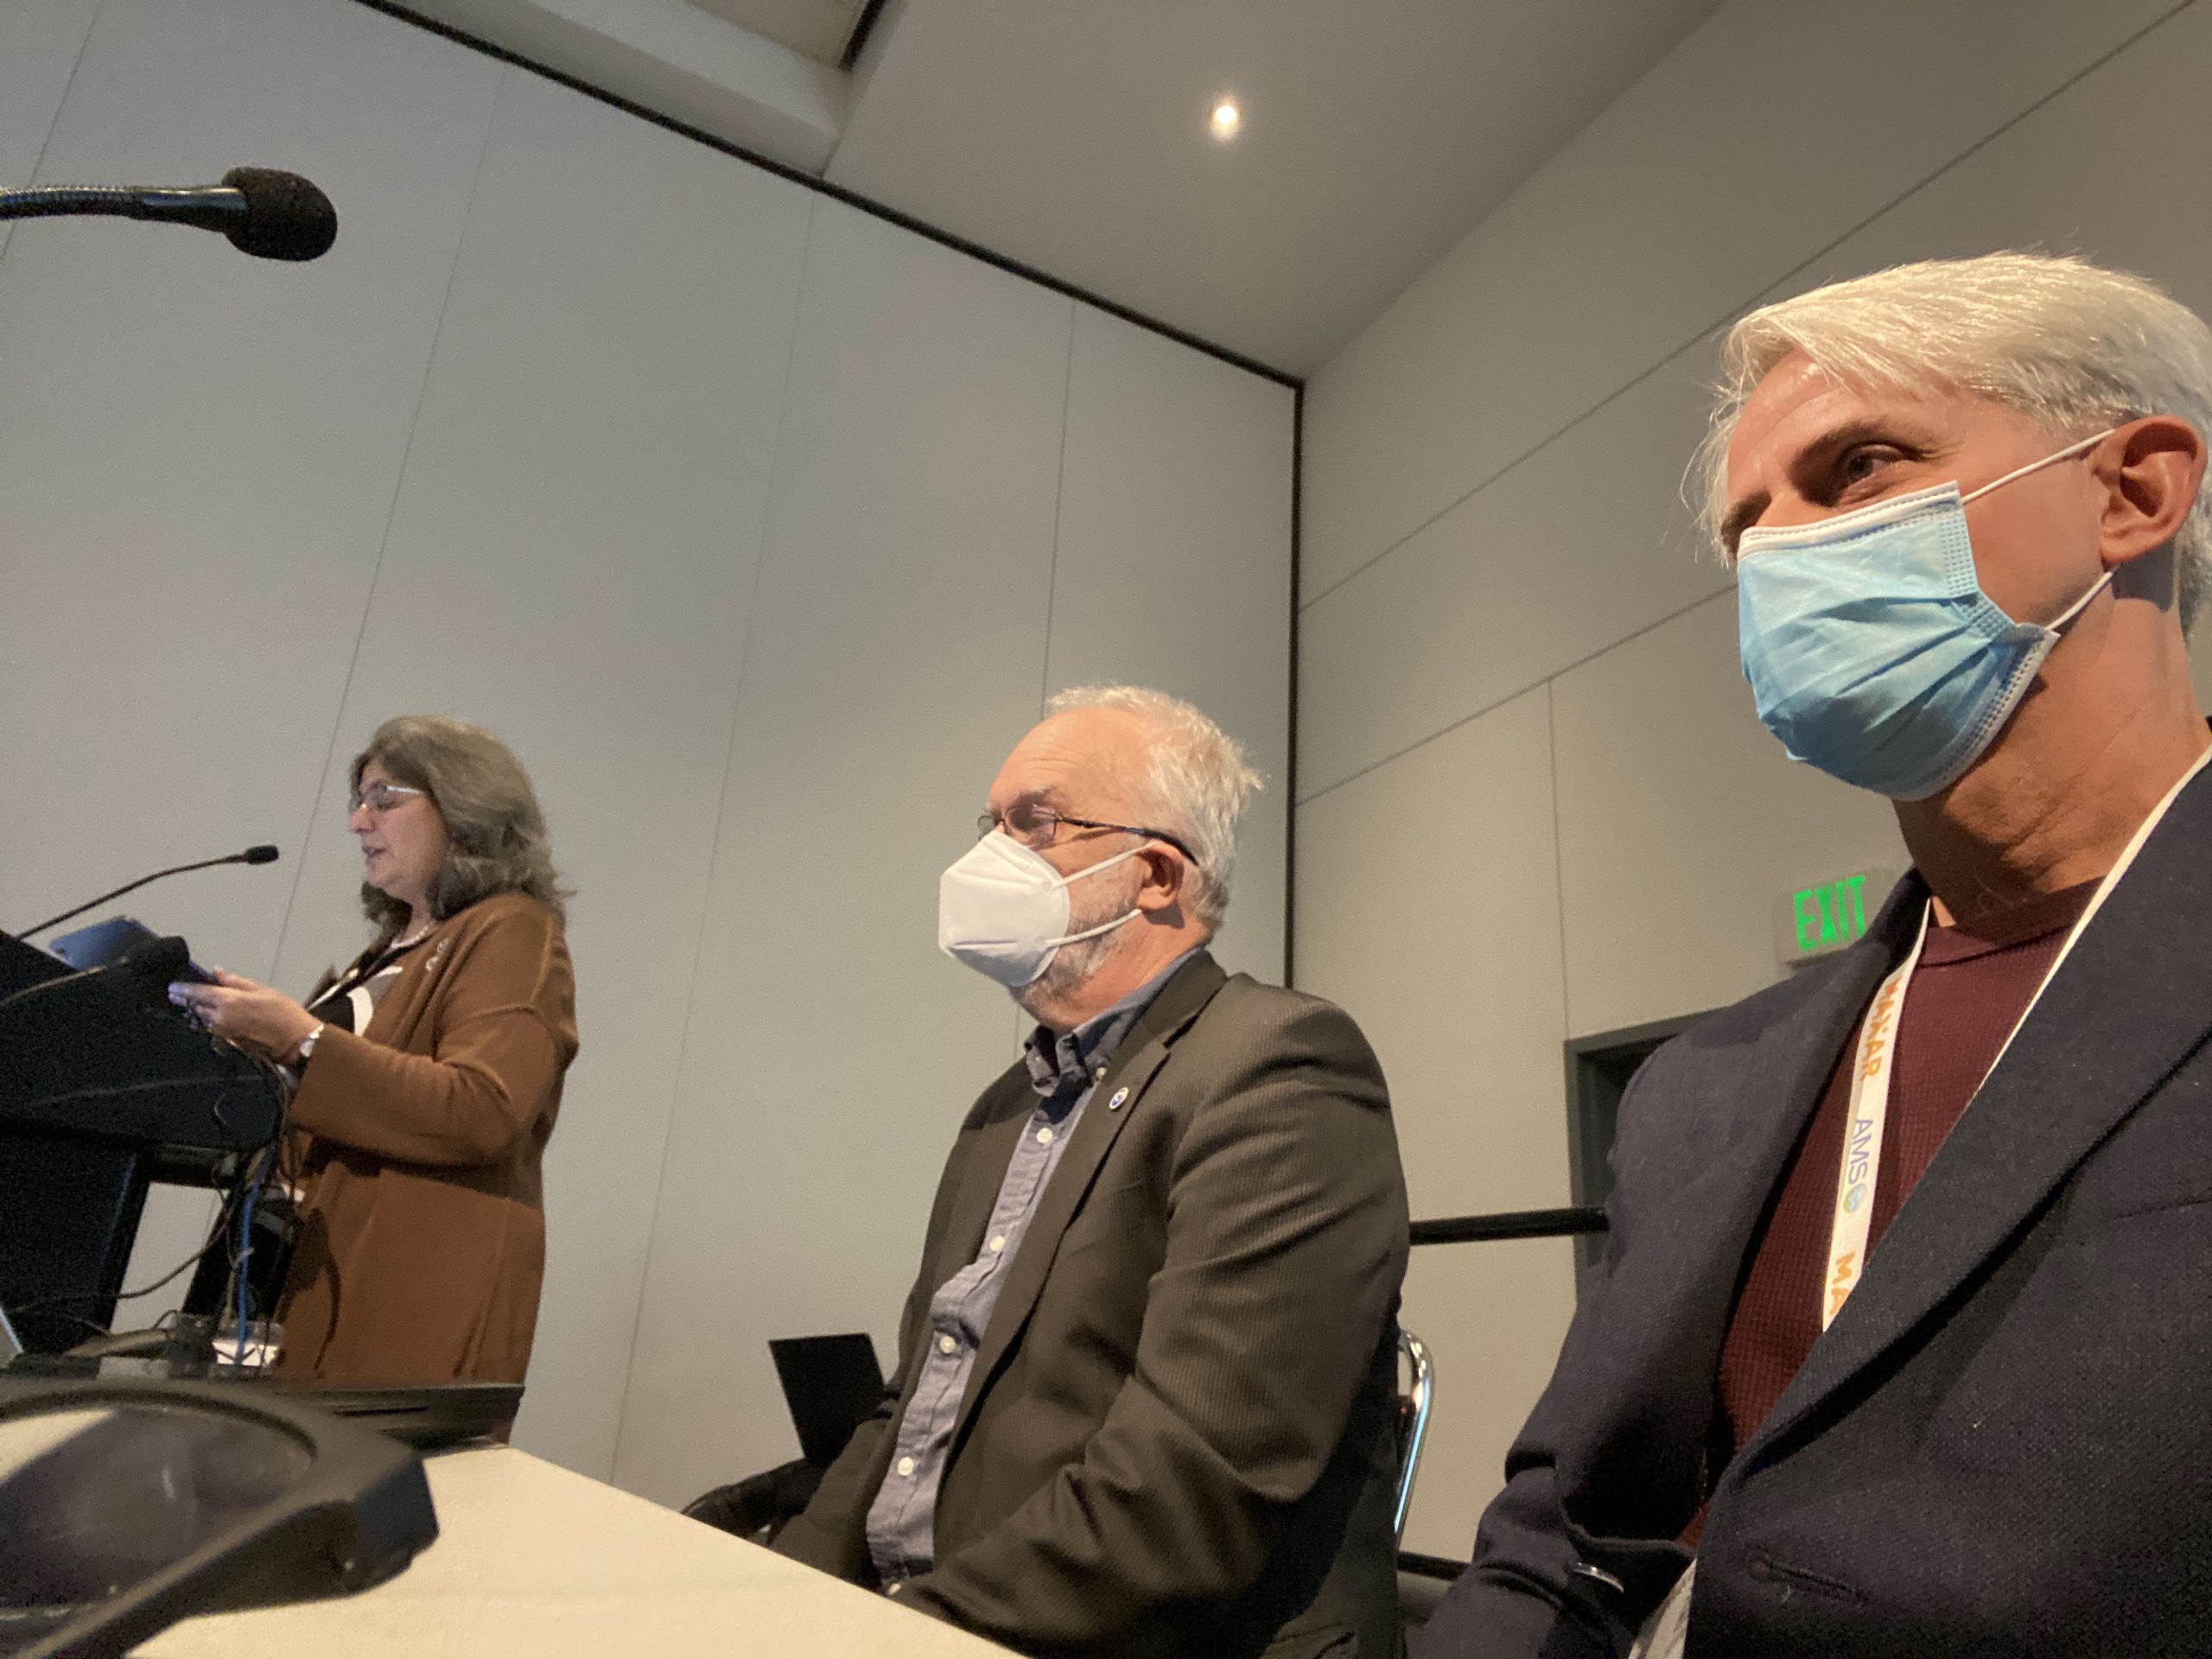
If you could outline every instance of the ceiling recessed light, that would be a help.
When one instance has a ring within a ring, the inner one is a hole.
[[[1218,99],[1211,110],[1209,119],[1211,131],[1217,141],[1226,142],[1236,137],[1241,130],[1243,118],[1241,108],[1233,98],[1224,97]]]

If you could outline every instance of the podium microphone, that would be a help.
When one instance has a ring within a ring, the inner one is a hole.
[[[58,216],[111,216],[194,226],[222,233],[239,250],[256,257],[296,262],[317,259],[334,244],[338,219],[329,198],[312,182],[296,174],[267,168],[237,168],[226,174],[219,185],[181,188],[92,186],[41,187],[0,194],[0,220]]]
[[[0,999],[0,1012],[55,988],[95,977],[112,985],[142,987],[149,997],[181,975],[189,965],[190,953],[187,941],[178,936],[163,936],[144,940],[114,962],[98,968],[84,969],[40,982]]]
[[[150,883],[172,875],[224,865],[237,864],[260,865],[276,861],[281,855],[277,846],[259,843],[232,855],[179,865],[152,873],[22,931],[16,937],[26,941],[35,935]]]

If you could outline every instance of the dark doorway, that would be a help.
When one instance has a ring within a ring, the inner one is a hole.
[[[1612,1182],[1609,1157],[1615,1140],[1620,1103],[1634,1075],[1656,1050],[1705,1016],[1700,1013],[1567,1041],[1566,1051],[1571,1191],[1575,1205],[1603,1206],[1609,1198]],[[1575,1241],[1578,1273],[1593,1265],[1604,1246],[1603,1234],[1580,1236]]]

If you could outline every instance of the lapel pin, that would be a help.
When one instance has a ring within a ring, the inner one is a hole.
[[[1108,1108],[1109,1112],[1117,1110],[1128,1100],[1130,1090],[1125,1086],[1117,1090],[1109,1100]]]

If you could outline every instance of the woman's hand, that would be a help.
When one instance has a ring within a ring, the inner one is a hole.
[[[215,984],[176,982],[168,988],[170,1002],[190,1012],[207,1029],[232,1043],[278,1062],[289,1061],[302,1039],[319,1024],[303,1006],[282,993],[238,975],[217,968],[212,970]]]

